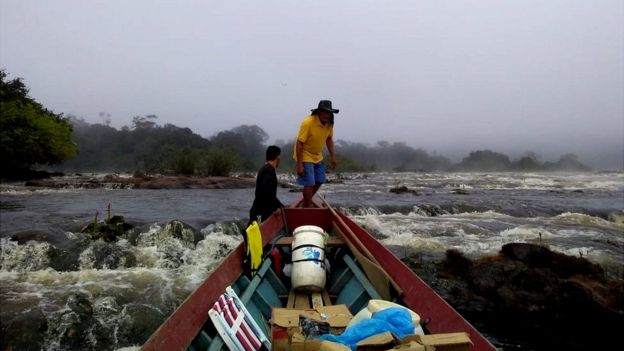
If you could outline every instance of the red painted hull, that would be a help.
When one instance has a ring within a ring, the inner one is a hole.
[[[466,331],[474,344],[474,350],[484,351],[497,349],[410,269],[366,231],[342,214],[338,214],[344,223],[376,258],[384,269],[404,292],[403,300],[407,306],[418,313],[423,319],[430,318],[427,328],[433,333]],[[239,245],[224,260],[157,330],[143,346],[141,350],[185,350],[208,319],[208,311],[219,295],[242,274],[243,245]],[[291,230],[302,225],[315,225],[325,228],[330,228],[332,222],[338,222],[330,210],[318,208],[309,209],[289,208],[284,210],[285,218],[278,212],[260,225],[265,246],[285,225]]]

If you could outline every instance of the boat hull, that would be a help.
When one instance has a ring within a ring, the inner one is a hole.
[[[409,268],[370,234],[343,214],[326,208],[287,208],[281,212],[277,212],[260,225],[262,236],[263,246],[269,245],[276,236],[291,233],[293,229],[303,225],[315,225],[329,230],[333,228],[348,235],[344,235],[343,240],[348,241],[351,246],[363,245],[365,251],[370,252],[395,286],[395,290],[400,291],[402,300],[405,305],[420,315],[423,320],[429,320],[425,328],[431,333],[440,333],[464,331],[468,333],[474,345],[474,350],[496,350],[491,343]],[[244,249],[242,243],[228,255],[223,261],[159,328],[143,346],[141,350],[185,350],[200,332],[209,319],[208,312],[219,296],[229,286],[234,284],[241,276],[243,272],[242,264]]]

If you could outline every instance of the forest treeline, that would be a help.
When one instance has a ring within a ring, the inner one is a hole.
[[[179,127],[172,124],[159,125],[156,115],[135,116],[129,125],[118,129],[111,126],[109,122],[90,124],[80,118],[53,113],[27,95],[28,89],[19,77],[9,81],[5,72],[0,70],[0,152],[4,158],[0,176],[4,179],[26,177],[35,170],[45,169],[66,172],[82,172],[89,171],[161,173],[208,176],[223,176],[235,171],[255,172],[264,161],[264,154],[269,136],[262,128],[256,125],[243,125],[227,130],[218,132],[207,138],[194,133],[191,129]],[[563,155],[557,162],[542,162],[534,152],[528,152],[517,160],[511,160],[507,155],[489,150],[471,151],[461,162],[454,164],[444,156],[429,153],[422,149],[415,149],[401,142],[380,141],[373,145],[336,140],[335,147],[340,171],[557,171],[586,171],[591,170],[572,154]],[[282,149],[282,170],[294,170],[292,157],[293,141],[276,141]]]
[[[61,171],[116,171],[120,172],[139,171],[149,173],[168,173],[192,175],[227,175],[233,171],[255,172],[264,161],[264,154],[269,136],[262,128],[256,125],[243,125],[217,133],[207,139],[187,129],[170,124],[158,125],[156,115],[134,117],[131,125],[117,129],[104,124],[90,124],[81,119],[70,117],[73,128],[73,140],[78,146],[79,152],[75,157],[59,165]],[[404,143],[381,141],[374,145],[337,140],[335,146],[340,171],[497,171],[590,171],[574,154],[563,155],[557,162],[542,162],[536,153],[528,152],[517,160],[511,160],[507,155],[489,150],[480,150],[469,153],[461,162],[454,164],[443,156],[429,154],[426,150],[412,148]],[[295,169],[292,158],[293,142],[279,141],[275,143],[282,148],[282,169],[286,171]]]

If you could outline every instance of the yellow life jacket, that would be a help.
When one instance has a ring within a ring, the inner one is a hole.
[[[261,264],[263,251],[262,242],[262,237],[259,225],[256,221],[253,221],[251,225],[246,229],[247,243],[247,256],[249,259],[251,274],[253,277],[256,273]]]

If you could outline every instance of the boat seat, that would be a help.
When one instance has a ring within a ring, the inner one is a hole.
[[[295,292],[292,288],[289,294],[287,303],[285,307],[287,308],[300,309],[307,309],[314,308],[322,306],[328,306],[332,305],[328,292],[325,289],[321,292]]]

